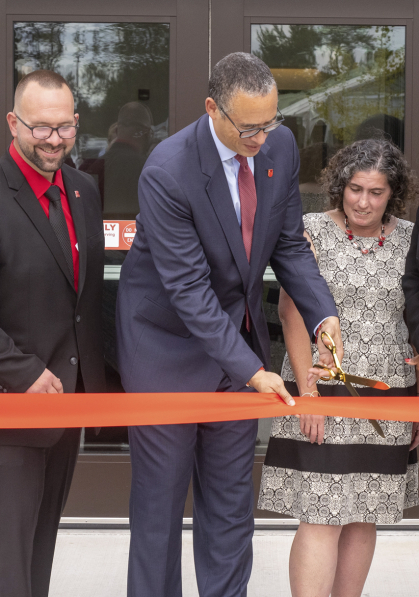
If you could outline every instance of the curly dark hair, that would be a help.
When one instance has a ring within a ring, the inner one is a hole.
[[[392,191],[383,218],[383,223],[389,222],[391,215],[399,217],[405,214],[407,203],[415,200],[419,193],[419,185],[416,177],[399,148],[389,140],[383,139],[369,139],[357,141],[348,146],[341,149],[331,158],[328,165],[321,173],[319,182],[322,184],[324,192],[329,195],[331,207],[343,212],[343,198],[344,190],[351,180],[355,173],[374,170],[386,175],[388,183]]]

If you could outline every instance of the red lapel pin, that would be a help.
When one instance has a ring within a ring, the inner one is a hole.
[[[268,177],[272,177],[273,175],[273,169],[268,169]]]
[[[80,198],[80,194],[79,191],[75,190],[74,192],[76,197],[79,198]]]

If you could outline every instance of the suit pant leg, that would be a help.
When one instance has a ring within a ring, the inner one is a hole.
[[[47,597],[48,595],[54,553],[59,523],[68,495],[78,455],[81,429],[65,429],[59,441],[50,448],[45,449],[45,466],[44,487],[33,544],[32,568],[31,572],[32,582],[32,597]]]
[[[131,536],[128,575],[128,597],[182,597],[181,574],[182,525],[185,502],[192,473],[197,428],[195,424],[175,425],[147,426],[129,428],[129,437],[132,468],[132,481],[130,501],[130,520]]]
[[[198,425],[198,433],[195,464],[193,475],[194,507],[194,517],[193,522],[195,566],[200,597],[246,597],[248,581],[250,577],[252,565],[252,540],[254,527],[253,510],[254,495],[252,477],[255,445],[258,425],[258,420],[238,421],[202,424]]]
[[[32,597],[31,584],[31,566],[33,551],[33,545],[44,488],[45,456],[46,450],[41,448],[5,446],[0,446],[0,597]]]

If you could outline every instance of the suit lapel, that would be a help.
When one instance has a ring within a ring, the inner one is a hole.
[[[249,282],[250,267],[247,258],[239,225],[222,163],[211,135],[208,123],[208,116],[203,116],[198,123],[198,145],[202,169],[203,173],[210,177],[206,190],[213,207],[215,211],[234,258],[243,282],[245,291]]]
[[[56,236],[39,202],[19,168],[8,153],[1,161],[1,166],[4,172],[10,188],[15,191],[14,198],[30,219],[48,246],[61,269],[71,285],[74,289],[74,282],[71,277],[62,249]]]
[[[252,242],[252,247],[250,263],[251,274],[256,273],[262,254],[266,237],[273,198],[274,178],[268,176],[268,170],[273,168],[273,162],[264,154],[269,150],[269,146],[265,144],[254,158],[254,171],[257,199],[257,206],[255,218]]]
[[[64,166],[62,170],[63,180],[67,195],[75,228],[79,253],[79,271],[78,292],[78,296],[80,296],[84,285],[86,273],[87,259],[87,244],[85,218],[83,204],[83,197],[75,187],[71,175],[72,173],[70,168]],[[76,197],[76,190],[81,195]]]

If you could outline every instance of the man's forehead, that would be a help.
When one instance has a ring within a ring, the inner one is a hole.
[[[63,109],[70,108],[72,111],[74,107],[74,102],[72,94],[68,87],[63,85],[61,88],[45,88],[35,82],[31,82],[26,87],[20,97],[16,97],[16,105],[19,107],[31,112],[38,111],[53,111],[59,109]]]
[[[277,110],[277,93],[271,93],[264,96],[252,96],[239,92],[233,96],[230,104],[231,108],[229,112],[229,116],[233,114],[241,124],[263,124],[268,123],[275,118]]]

